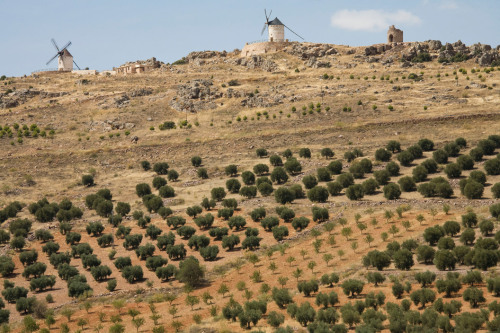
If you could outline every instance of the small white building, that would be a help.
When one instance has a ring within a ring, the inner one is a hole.
[[[72,71],[73,69],[73,57],[69,51],[65,48],[59,56],[58,59],[58,71]]]
[[[284,28],[285,28],[284,24],[276,17],[276,18],[268,23],[268,30],[269,42],[284,42],[285,40]]]

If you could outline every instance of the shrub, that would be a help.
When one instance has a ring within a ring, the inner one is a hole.
[[[168,172],[169,167],[168,163],[164,162],[158,162],[160,163],[155,163],[153,166],[153,170],[156,174],[161,175],[166,175]]]
[[[283,289],[274,287],[272,291],[272,298],[278,306],[279,308],[283,309],[287,305],[293,303],[293,300],[288,289]]]
[[[435,264],[436,268],[440,270],[444,270],[448,269],[450,270],[454,270],[457,261],[452,251],[448,250],[438,250],[435,254],[435,255],[433,263]]]
[[[274,190],[272,185],[266,182],[263,182],[257,186],[258,191],[259,191],[262,196],[269,196]]]
[[[167,180],[165,180],[165,178],[158,176],[156,178],[155,176],[152,182],[154,188],[158,190],[160,188],[163,186],[167,185]]]
[[[439,164],[446,164],[448,161],[448,154],[445,150],[441,149],[440,149],[433,152],[433,159]]]
[[[197,171],[197,176],[202,179],[208,179],[209,177],[208,178],[208,173],[206,169],[204,168],[199,168]]]
[[[238,193],[241,187],[241,183],[236,179],[230,179],[226,181],[226,187],[230,193]]]
[[[348,199],[353,200],[359,200],[363,198],[364,196],[364,190],[362,185],[358,184],[353,184],[355,185],[350,185],[346,190],[345,192]]]
[[[179,269],[176,275],[177,279],[181,282],[191,287],[197,287],[201,282],[204,277],[204,271],[200,265],[198,260],[192,256],[187,258],[179,263]]]
[[[208,246],[200,248],[200,254],[202,258],[206,261],[213,261],[217,259],[217,256],[219,252],[219,249],[217,245],[212,245],[214,246]]]
[[[473,180],[468,180],[464,188],[463,194],[469,199],[479,199],[481,198],[484,191],[484,186],[481,184]]]
[[[266,157],[268,154],[267,150],[264,148],[260,148],[256,149],[256,154],[259,158]]]
[[[124,237],[125,241],[123,242],[123,246],[126,250],[130,250],[138,248],[142,240],[143,236],[140,234],[129,234]]]
[[[478,148],[475,148],[470,150],[469,154],[472,159],[477,162],[482,160],[483,158],[483,153],[482,149]]]
[[[278,212],[278,207],[276,210],[279,215],[284,221],[285,222],[291,222],[295,216],[295,212],[291,209],[286,207],[282,207]]]
[[[288,188],[284,187],[279,187],[275,192],[275,198],[276,202],[282,204],[291,203],[295,198],[295,196],[293,192]]]
[[[196,229],[190,226],[189,226],[184,225],[177,229],[177,233],[180,237],[184,239],[188,239],[196,233]]]
[[[481,149],[484,155],[493,155],[495,150],[497,147],[496,142],[492,140],[480,140],[477,145],[479,149]]]
[[[418,145],[423,149],[421,150],[428,151],[432,151],[434,148],[434,142],[426,138],[422,139],[421,138],[418,142]]]
[[[269,159],[270,159],[270,161],[271,165],[275,166],[279,166],[283,165],[283,162],[280,156],[276,155],[271,155]]]
[[[445,145],[444,149],[448,154],[449,156],[453,157],[457,157],[459,154],[460,150],[460,146],[454,142],[453,142],[446,145]]]
[[[321,156],[326,158],[327,159],[332,158],[334,155],[334,151],[333,153],[332,149],[328,148],[323,148],[321,151]]]
[[[258,175],[260,176],[268,173],[269,171],[269,167],[265,164],[258,164],[253,167],[253,172]]]
[[[299,153],[299,157],[306,158],[311,158],[311,152],[309,148],[300,148]]]
[[[168,226],[174,228],[172,229],[176,229],[181,226],[185,225],[186,221],[183,217],[179,216],[171,216],[167,218],[167,224]]]
[[[173,265],[166,265],[168,266],[158,267],[155,272],[155,273],[158,278],[162,281],[167,281],[176,274],[177,270],[175,266]]]
[[[314,187],[308,191],[307,196],[310,201],[315,202],[326,202],[326,199],[327,201],[329,195],[328,190],[324,187],[320,186],[316,186]]]
[[[307,227],[309,223],[309,219],[305,217],[297,217],[292,220],[292,227],[297,231],[301,231]]]
[[[340,174],[342,170],[342,162],[339,160],[335,161],[332,161],[327,167],[328,171],[332,174],[337,175],[335,174]]]
[[[14,237],[10,242],[10,247],[17,251],[21,251],[24,247],[26,244],[25,238],[22,236],[16,236],[18,237]]]
[[[361,164],[359,163],[354,163],[350,166],[349,171],[353,176],[355,178],[360,179],[358,178],[363,178],[364,174],[364,170]]]
[[[416,189],[416,184],[413,178],[408,176],[403,176],[405,177],[401,177],[398,181],[398,185],[399,184],[402,191],[407,192],[415,191]]]
[[[98,245],[101,247],[105,247],[109,246],[114,243],[113,235],[111,234],[107,234],[100,236],[97,240]]]
[[[392,183],[385,185],[383,189],[384,197],[389,200],[392,200],[399,199],[400,195],[401,195],[401,191],[398,185],[393,183]]]
[[[317,170],[317,174],[318,180],[322,182],[326,182],[331,181],[331,176],[329,172],[326,168],[318,168]]]
[[[229,176],[236,176],[237,174],[237,166],[233,164],[232,164],[225,167],[225,174]]]
[[[197,226],[201,229],[208,229],[212,227],[214,220],[214,216],[211,214],[209,213],[204,216],[197,217],[194,221]]]
[[[420,245],[417,249],[417,260],[422,262],[426,264],[432,263],[434,259],[435,254],[435,250],[431,247],[426,245]]]
[[[112,273],[111,269],[108,266],[104,265],[99,265],[91,268],[91,273],[93,277],[96,281],[102,281],[108,279],[108,278]]]
[[[344,281],[341,286],[343,290],[344,294],[351,298],[356,296],[357,295],[361,294],[362,291],[364,286],[364,282],[354,279],[349,279],[345,281]]]
[[[312,206],[312,211],[313,221],[318,222],[323,222],[329,219],[329,213],[327,208],[325,208],[314,206],[313,208]]]
[[[161,207],[163,207],[163,200],[158,196],[150,194],[152,195],[143,196],[143,202],[149,213],[150,212],[158,212]],[[165,186],[160,189],[163,189],[167,187],[168,186]]]
[[[218,217],[225,219],[223,220],[227,220],[234,215],[234,209],[230,208],[222,208],[218,210]]]
[[[83,175],[82,178],[81,183],[82,181],[82,185],[89,187],[94,185],[94,177],[91,175]]]
[[[483,187],[486,183],[486,176],[482,171],[476,170],[474,171],[473,171],[469,174],[469,178],[483,185]]]
[[[191,163],[194,167],[198,167],[201,166],[202,162],[202,160],[200,156],[193,156],[191,159]]]
[[[278,183],[276,184],[281,184],[285,183],[288,179],[288,176],[285,171],[286,170],[281,167],[278,167],[274,168],[270,176],[272,181]]]
[[[491,159],[485,162],[484,167],[484,168],[488,175],[499,175],[500,173],[500,159],[498,158],[493,158],[495,159]]]
[[[293,154],[291,150],[289,149],[285,149],[287,150],[283,151],[282,156],[286,158],[287,159],[288,159],[293,156]]]
[[[271,216],[264,218],[261,222],[261,226],[267,231],[271,231],[274,227],[279,225],[279,220],[277,217],[273,216]]]
[[[381,149],[376,150],[375,155],[375,159],[378,161],[386,162],[390,160],[392,156],[392,153],[389,151],[383,148],[379,148]]]
[[[410,166],[414,159],[413,155],[410,152],[406,151],[401,151],[397,156],[397,158],[401,165],[406,166]]]
[[[468,155],[462,155],[457,158],[457,163],[459,167],[463,170],[472,170],[474,166],[474,161],[472,157]]]
[[[297,159],[293,158],[289,158],[284,164],[284,168],[289,174],[294,175],[299,173],[302,171],[302,167],[300,163]]]
[[[56,268],[58,268],[59,265],[64,264],[69,264],[71,260],[71,255],[67,252],[63,252],[65,253],[54,253],[50,255],[49,260],[50,264],[51,264]]]
[[[213,200],[220,202],[221,201],[225,198],[226,194],[225,190],[221,187],[215,187],[217,188],[212,188],[211,192],[211,196]]]
[[[240,244],[240,240],[239,236],[233,234],[233,235],[228,236],[226,235],[222,237],[222,246],[225,250],[227,247],[228,251],[232,251],[236,245]]]
[[[255,208],[250,214],[251,217],[254,222],[257,222],[264,218],[266,216],[266,212],[265,208]]]
[[[127,266],[122,269],[122,277],[129,283],[133,283],[139,281],[143,279],[143,272],[142,267],[137,265],[138,266]]]
[[[337,176],[336,182],[337,182],[344,188],[346,188],[354,184],[354,178],[352,174],[348,173],[343,173],[345,174],[339,174],[341,175]]]
[[[174,245],[175,241],[175,234],[174,234],[171,232],[167,233],[169,234],[165,234],[158,236],[157,241],[157,246],[159,250],[163,251],[167,249],[169,245]]]
[[[461,175],[461,171],[462,171],[459,165],[455,163],[450,163],[445,167],[444,171],[448,177],[449,178],[459,178]]]
[[[115,208],[115,212],[120,215],[122,216],[126,216],[130,211],[130,204],[123,202],[118,202]]]
[[[242,244],[242,249],[247,249],[252,251],[258,248],[259,248],[262,238],[255,236],[247,236],[244,241],[240,244]]]
[[[445,234],[453,237],[457,235],[460,231],[460,225],[458,222],[454,221],[447,221],[443,224],[443,228],[445,232]]]
[[[420,304],[423,309],[427,303],[431,303],[434,302],[435,298],[436,297],[435,292],[430,289],[426,288],[422,288],[422,289],[415,291],[411,293],[410,297],[413,303],[417,306]]]
[[[250,171],[243,171],[241,175],[243,182],[246,185],[251,185],[255,184],[255,174]]]
[[[147,195],[151,194],[151,189],[149,185],[150,184],[142,183],[141,183],[136,185],[136,194],[141,198]]]
[[[142,168],[143,168],[144,171],[149,171],[151,168],[150,162],[146,161],[141,161],[141,163],[140,163]]]
[[[334,196],[339,195],[343,188],[343,187],[340,183],[336,182],[331,182],[327,183],[327,188],[330,195]]]
[[[275,226],[277,227],[272,228],[273,237],[278,241],[280,241],[282,240],[289,235],[288,228],[285,226]]]
[[[117,269],[121,271],[124,268],[128,266],[131,266],[132,264],[130,257],[119,257],[115,259],[114,264]]]
[[[426,180],[428,173],[427,169],[424,166],[420,165],[416,167],[415,167],[412,172],[413,178],[417,183],[420,182],[422,182]]]
[[[48,242],[42,247],[42,251],[48,255],[50,257],[51,254],[53,253],[57,253],[58,249],[59,251],[60,246],[59,244],[51,241],[52,242]]]
[[[31,251],[26,251],[19,254],[19,259],[20,261],[23,265],[24,266],[30,265],[36,262],[38,258],[38,252],[34,250],[29,250]]]
[[[395,162],[392,161],[386,164],[385,170],[389,173],[390,176],[398,176],[400,171],[400,169],[399,165]]]
[[[244,228],[246,224],[246,220],[243,217],[239,216],[234,216],[230,218],[229,217],[228,224],[229,228],[232,229],[240,230]]]
[[[98,257],[94,254],[81,254],[82,264],[85,269],[93,267],[98,266],[101,264],[101,260],[97,258]]]
[[[489,210],[492,216],[498,219],[500,216],[500,203],[496,203],[498,204],[494,204],[489,207]]]
[[[387,185],[390,180],[390,175],[388,171],[386,170],[378,170],[380,171],[375,171],[373,175],[374,175],[375,180],[377,181],[379,185]]]

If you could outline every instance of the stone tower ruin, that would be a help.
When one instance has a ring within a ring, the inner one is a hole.
[[[393,25],[389,27],[387,34],[387,42],[390,43],[402,43],[403,41],[403,31],[399,29],[395,28],[395,26]]]

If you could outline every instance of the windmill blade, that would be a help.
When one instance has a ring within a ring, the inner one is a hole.
[[[288,26],[284,25],[287,29],[297,36],[303,40],[305,39],[299,35],[289,28]]]
[[[61,50],[61,51],[65,49],[71,45],[72,43],[70,40]]]
[[[267,23],[265,23],[263,28],[261,32],[261,36],[262,36],[266,29]]]
[[[272,10],[271,9],[269,16],[268,17],[268,21],[269,19],[270,18],[272,14]]]
[[[74,60],[73,61],[73,62],[79,70],[81,70],[79,66],[78,66]]]
[[[54,46],[57,50],[59,53],[60,50],[57,45],[55,40],[52,38],[51,40]]]
[[[47,65],[51,62],[58,56],[59,56],[59,53],[55,53],[57,54],[51,58],[46,64]]]

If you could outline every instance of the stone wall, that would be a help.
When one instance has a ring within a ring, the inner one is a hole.
[[[279,52],[283,50],[286,46],[290,44],[289,42],[262,42],[260,43],[246,44],[243,48],[241,52],[241,57],[250,57],[256,55]]]

